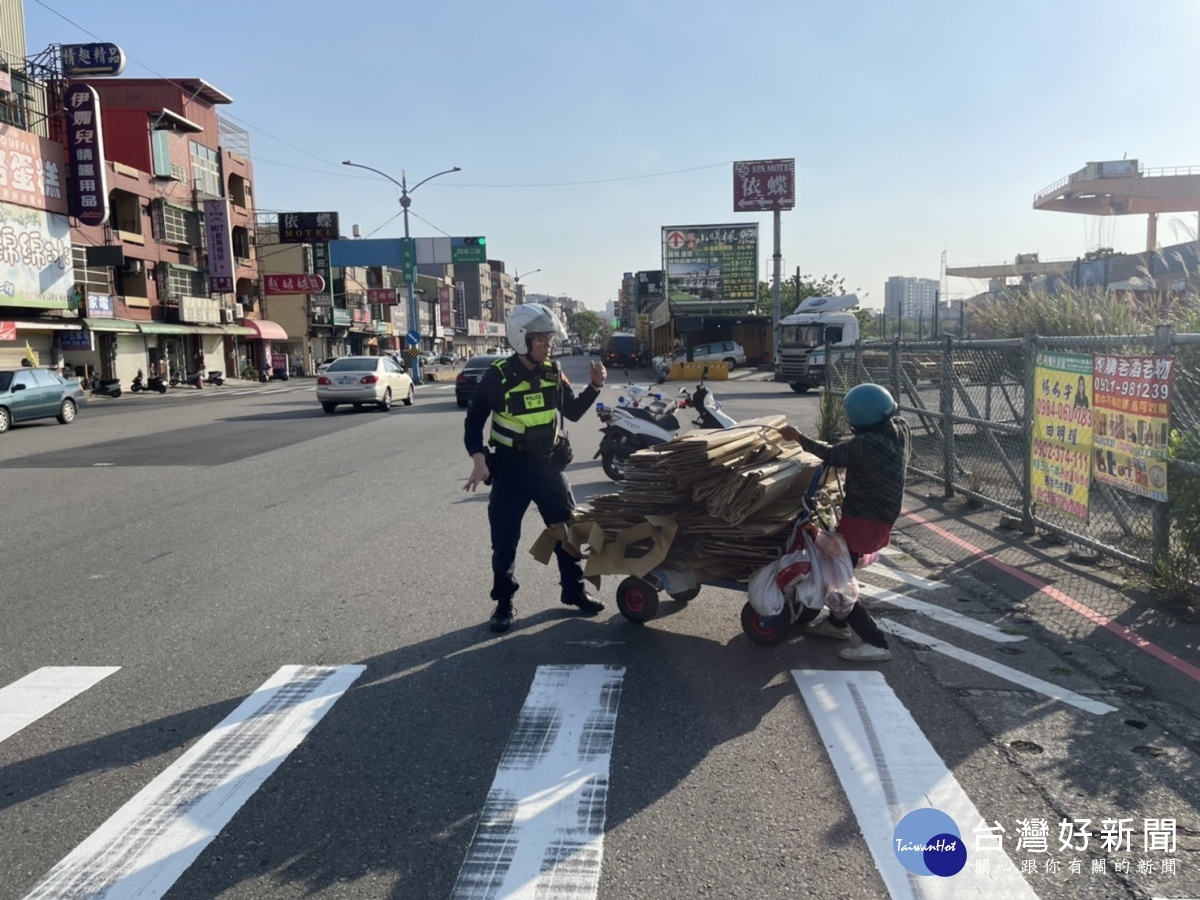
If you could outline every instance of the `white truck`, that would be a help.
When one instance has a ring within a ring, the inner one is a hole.
[[[860,338],[859,322],[853,311],[859,302],[855,294],[833,297],[809,297],[802,301],[794,313],[781,319],[778,344],[775,349],[775,380],[787,382],[796,393],[803,393],[824,383],[825,345],[830,343],[835,350],[853,348]]]

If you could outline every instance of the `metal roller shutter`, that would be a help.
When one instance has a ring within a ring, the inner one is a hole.
[[[38,356],[39,362],[42,366],[48,367],[52,364],[51,353],[52,336],[49,335],[18,331],[16,342],[6,341],[0,344],[0,368],[13,368],[21,366],[22,360],[26,358],[26,340]]]

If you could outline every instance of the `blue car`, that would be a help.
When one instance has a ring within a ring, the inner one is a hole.
[[[78,381],[68,381],[57,374],[44,368],[25,367],[13,369],[0,369],[0,435],[6,433],[13,424],[44,418],[57,418],[60,423],[69,424],[74,421],[86,397]]]

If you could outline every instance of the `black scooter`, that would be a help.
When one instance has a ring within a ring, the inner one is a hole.
[[[224,378],[219,370],[210,370],[207,377],[204,381],[205,384],[216,386],[222,386],[224,382]]]
[[[118,379],[107,379],[102,381],[94,375],[90,382],[89,387],[91,393],[101,396],[105,396],[113,398],[121,397],[122,389]]]
[[[158,376],[151,376],[149,379],[145,379],[143,370],[139,368],[136,375],[131,384],[130,388],[132,392],[150,391],[152,390],[161,393],[166,393],[167,389],[167,385],[162,377]]]

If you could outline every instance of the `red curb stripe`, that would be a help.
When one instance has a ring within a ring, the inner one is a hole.
[[[1006,563],[989,553],[915,513],[904,509],[903,514],[939,536],[987,562],[1006,574],[1018,579],[1116,635],[1138,649],[1149,654],[1196,681],[1200,682],[1200,667],[1190,664],[1133,631],[1056,588],[1017,568]]]

